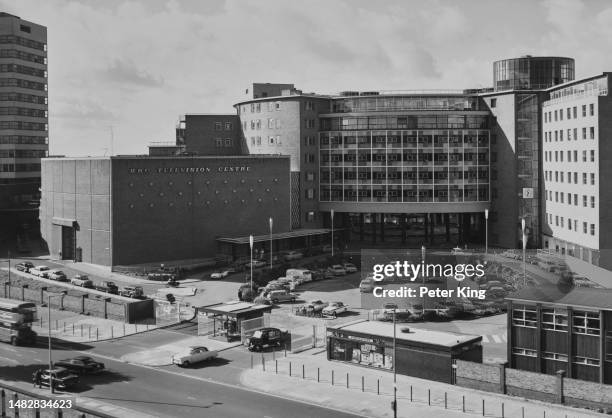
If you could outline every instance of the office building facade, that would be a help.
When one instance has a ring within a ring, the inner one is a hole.
[[[0,13],[0,209],[5,215],[0,217],[10,222],[25,220],[23,215],[36,210],[33,204],[39,197],[41,172],[40,168],[41,158],[48,156],[47,31],[45,27],[6,13]],[[32,215],[32,221],[37,217]]]

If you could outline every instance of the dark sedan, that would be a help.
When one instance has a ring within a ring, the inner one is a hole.
[[[104,370],[105,368],[104,364],[100,362],[94,360],[90,357],[86,356],[79,356],[70,359],[66,359],[55,362],[55,365],[66,369],[73,373],[81,375],[86,374],[93,374],[98,373]]]

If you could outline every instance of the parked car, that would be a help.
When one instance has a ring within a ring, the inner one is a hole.
[[[334,275],[335,276],[339,276],[346,275],[346,269],[341,265],[332,265],[329,269]]]
[[[152,273],[148,273],[147,278],[148,280],[159,281],[167,281],[170,279],[175,279],[176,281],[177,275],[178,274],[172,273],[164,273],[154,272]]]
[[[285,290],[272,290],[266,293],[266,299],[275,304],[282,302],[295,302],[296,298],[296,295]]]
[[[202,346],[193,346],[185,353],[174,355],[172,357],[172,363],[176,364],[180,367],[187,367],[192,364],[212,359],[218,356],[218,352],[214,350],[210,350],[206,347]]]
[[[232,272],[228,269],[226,270],[217,271],[212,273],[211,272],[210,278],[213,279],[219,279],[227,277]]]
[[[312,271],[305,269],[287,269],[285,275],[287,277],[299,277],[302,281],[303,282],[308,282],[314,280]]]
[[[18,271],[22,271],[27,273],[31,270],[30,269],[34,267],[33,263],[26,261],[25,262],[21,262],[14,266]]]
[[[73,285],[82,287],[87,288],[93,288],[93,282],[89,279],[87,275],[75,275],[70,281]]]
[[[144,297],[144,291],[142,287],[140,286],[125,286],[119,293],[120,295],[126,297],[139,299]]]
[[[373,292],[375,286],[375,282],[373,278],[369,277],[367,277],[361,281],[359,287],[361,293],[369,293]]]
[[[332,302],[327,306],[323,308],[322,312],[323,316],[330,316],[335,318],[336,317],[340,314],[348,311],[348,306],[346,305],[342,302],[336,301],[337,302]]]
[[[247,269],[248,268],[251,268],[251,263],[253,268],[258,268],[266,266],[268,264],[264,261],[260,260],[253,260],[252,263],[250,262],[245,265]]]
[[[290,284],[285,282],[281,282],[277,280],[273,280],[268,283],[265,287],[266,291],[278,290],[282,290],[291,291],[291,286]]]
[[[358,271],[357,267],[352,263],[345,263],[341,266],[343,266],[347,274],[348,273],[354,273]]]
[[[43,370],[41,376],[41,384],[49,387],[52,378],[53,386],[56,389],[65,390],[70,388],[76,385],[79,381],[79,377],[64,368],[58,367],[56,368]]]
[[[35,276],[46,278],[48,273],[51,269],[47,266],[43,265],[39,265],[32,268],[30,268],[29,273]]]
[[[328,302],[324,302],[320,300],[314,300],[310,302],[306,305],[306,309],[311,312],[316,313],[322,312],[322,311],[325,307],[329,305],[329,303]]]
[[[62,367],[73,373],[79,375],[99,373],[105,370],[105,365],[101,362],[96,361],[90,357],[86,356],[79,356],[75,357],[54,362],[55,366]]]
[[[329,269],[325,268],[327,269],[320,269],[316,272],[316,276],[321,279],[331,279],[335,277],[333,273]]]
[[[260,351],[269,347],[280,347],[288,336],[288,332],[284,332],[277,328],[266,327],[255,331],[251,336],[246,339],[245,343],[249,351]]]
[[[303,253],[302,253],[298,251],[289,251],[284,255],[284,259],[287,261],[295,260],[303,258]]]
[[[387,321],[393,321],[393,316],[395,312],[395,320],[399,322],[408,320],[411,315],[410,311],[406,308],[400,308],[397,304],[393,303],[384,303],[382,311],[383,319]]]
[[[102,281],[99,285],[95,285],[96,290],[112,294],[118,294],[118,288],[116,284],[114,282],[110,281]]]
[[[60,270],[49,270],[47,274],[47,278],[53,280],[63,282],[67,282],[68,280],[64,272]]]

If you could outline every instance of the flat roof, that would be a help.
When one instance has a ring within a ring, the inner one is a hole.
[[[127,155],[105,156],[92,156],[70,157],[50,157],[42,158],[43,161],[56,160],[108,160],[112,159],[121,160],[174,160],[196,159],[200,160],[243,159],[252,159],[273,158],[288,159],[291,157],[286,154],[262,154],[240,155],[184,155],[162,156],[151,156],[147,154],[139,154],[137,155]]]
[[[332,229],[300,229],[288,232],[274,233],[272,235],[272,240],[285,239],[305,236],[320,235],[330,233]],[[248,244],[249,242],[250,236],[243,236],[239,237],[222,237],[215,239],[220,242],[235,244]],[[254,242],[266,242],[270,240],[270,234],[266,234],[264,235],[258,235],[253,237]],[[334,228],[334,231],[339,231],[339,229]]]
[[[509,295],[504,299],[520,302],[535,302],[552,304],[562,306],[567,306],[591,309],[595,308],[607,310],[612,310],[612,289],[576,287],[570,289],[553,285],[541,285],[543,286],[525,288]]]
[[[252,303],[239,301],[229,301],[231,302],[226,302],[197,307],[197,311],[218,314],[230,314],[230,316],[237,316],[244,313],[263,311],[271,311],[272,307],[273,306]]]
[[[396,339],[404,341],[427,344],[451,348],[461,344],[473,341],[480,341],[482,336],[430,330],[412,327],[408,324],[396,324]],[[333,329],[354,332],[382,337],[393,338],[393,324],[388,322],[374,321],[366,321],[355,322],[342,326],[329,328]],[[409,334],[401,330],[406,328],[410,328]]]

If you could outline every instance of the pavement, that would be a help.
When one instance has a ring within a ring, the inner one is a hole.
[[[243,372],[241,376],[241,384],[269,393],[281,393],[288,398],[310,402],[370,417],[392,418],[391,402],[393,398],[393,376],[391,372],[328,360],[325,352],[319,349],[297,354],[290,354],[286,357],[278,356],[273,360],[270,353],[264,355],[265,372],[262,365],[261,357],[257,357],[254,367]],[[521,417],[524,409],[524,418],[568,418],[599,417],[603,415],[584,410],[548,404],[536,401],[479,391],[442,383],[401,375],[397,375],[398,417],[438,417],[442,418],[461,417],[465,418],[466,414],[499,417]],[[461,412],[465,398],[465,413]],[[331,374],[333,369],[334,375],[333,385]],[[485,407],[484,414],[482,410],[483,400]],[[288,375],[291,363],[291,376]],[[349,377],[347,389],[347,373]]]

